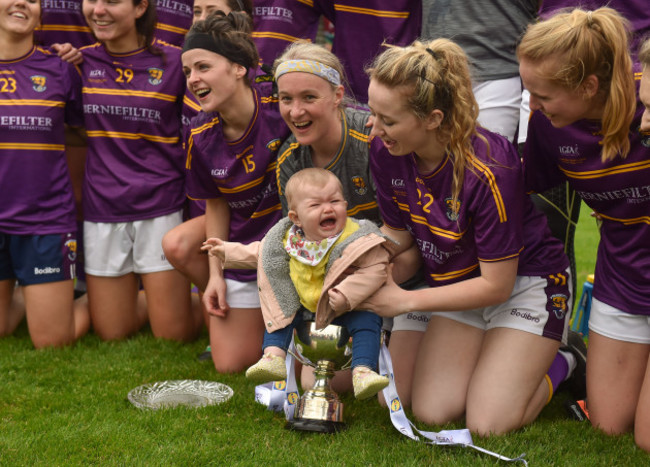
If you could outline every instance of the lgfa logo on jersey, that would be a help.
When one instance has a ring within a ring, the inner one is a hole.
[[[558,319],[563,319],[568,309],[567,304],[568,297],[563,294],[552,294],[551,297],[552,307],[554,313]]]
[[[38,92],[43,92],[47,89],[46,84],[46,77],[41,75],[35,75],[30,77],[33,87],[34,90]]]
[[[453,198],[449,197],[444,200],[446,208],[446,216],[449,220],[453,221],[457,221],[459,217],[459,213],[461,204],[459,200],[454,201]]]
[[[163,71],[164,70],[157,68],[153,67],[147,69],[149,76],[148,82],[153,85],[158,85],[162,83]]]
[[[351,178],[354,188],[355,186],[354,191],[359,195],[365,195],[367,192],[367,186],[363,177],[359,176],[352,176]]]
[[[566,145],[558,146],[558,149],[561,155],[567,157],[579,157],[580,155],[580,151],[577,143],[573,145]]]
[[[273,152],[278,150],[282,143],[281,139],[276,138],[272,140],[266,144],[266,148]]]

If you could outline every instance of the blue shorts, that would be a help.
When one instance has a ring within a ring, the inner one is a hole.
[[[65,234],[33,235],[17,235],[0,233],[0,280],[18,280],[19,285],[32,285],[74,279],[77,253],[77,245],[76,234],[74,232]]]

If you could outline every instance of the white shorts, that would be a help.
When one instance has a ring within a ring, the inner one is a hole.
[[[392,318],[392,322],[391,331],[417,331],[422,332],[426,331],[429,320],[430,320],[431,312],[417,311],[403,314]],[[420,279],[417,283],[412,286],[411,290],[418,290],[430,288],[424,279]]]
[[[522,87],[519,75],[511,78],[478,82],[473,87],[473,91],[479,107],[479,112],[478,121],[481,126],[491,131],[502,135],[512,142],[519,124],[522,93]]]
[[[603,336],[620,341],[643,344],[650,344],[650,316],[646,315],[637,315],[628,313],[609,305],[594,298],[592,299],[589,321],[589,330],[597,333]]]
[[[530,93],[525,88],[522,92],[520,115],[519,128],[518,139],[517,143],[522,144],[526,142],[527,134],[528,124],[530,117],[531,112],[530,105]]]
[[[410,312],[397,316],[393,318],[392,332],[399,331],[415,331],[424,332],[426,331],[432,312]]]
[[[150,219],[138,221],[113,223],[100,223],[85,221],[84,228],[85,273],[93,275],[107,277],[118,277],[130,273],[142,274],[165,271],[174,269],[165,257],[162,247],[162,238],[171,229],[182,223],[182,210],[174,213]]]
[[[554,285],[549,277],[517,276],[513,292],[509,299],[501,304],[474,310],[455,312],[434,312],[431,316],[439,316],[454,320],[486,331],[495,328],[506,328],[515,329],[546,337],[566,343],[570,314],[570,273],[567,269],[565,285]]]
[[[226,301],[231,308],[261,308],[257,281],[244,282],[226,278],[225,280],[227,289],[226,290]]]

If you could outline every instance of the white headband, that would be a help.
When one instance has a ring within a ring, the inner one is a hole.
[[[304,72],[316,75],[326,80],[336,86],[341,85],[341,80],[339,72],[333,68],[320,62],[311,60],[287,60],[278,65],[275,72],[275,77],[276,81],[281,76],[287,73],[294,72]]]

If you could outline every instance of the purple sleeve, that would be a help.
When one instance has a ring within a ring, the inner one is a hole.
[[[400,214],[399,209],[392,196],[391,178],[383,160],[386,156],[390,157],[384,148],[380,138],[374,138],[370,143],[369,159],[370,163],[370,171],[375,185],[377,201],[384,224],[391,228],[398,230],[404,230],[406,227]]]
[[[529,121],[527,138],[523,152],[524,182],[526,191],[539,192],[545,191],[556,186],[564,181],[564,177],[560,171],[556,162],[552,156],[551,148],[548,145],[549,141],[547,130],[551,125],[548,119],[541,112],[535,111]]]
[[[186,149],[186,165],[185,188],[188,197],[195,200],[205,200],[219,198],[220,194],[211,173],[211,156],[222,150],[225,144],[222,139],[218,115],[201,112],[192,119],[190,126],[187,130]],[[201,149],[207,147],[212,148],[212,154],[207,154]],[[206,131],[206,127],[211,129]]]
[[[65,121],[67,125],[75,127],[82,127],[84,123],[81,89],[81,72],[76,66],[63,62],[63,65],[65,69],[64,77],[66,78],[69,91],[68,94],[69,98],[66,104],[65,113]]]

